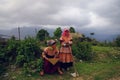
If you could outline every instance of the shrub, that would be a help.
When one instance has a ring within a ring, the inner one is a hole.
[[[28,74],[32,74],[34,72],[40,72],[42,70],[43,66],[43,61],[40,57],[40,59],[35,60],[37,61],[32,61],[28,63],[24,63],[23,68],[23,74],[26,74],[24,75]]]
[[[76,58],[81,59],[87,61],[92,59],[92,48],[91,44],[87,42],[81,42],[83,43],[78,42],[80,43],[75,44],[72,46],[73,54]]]
[[[10,62],[11,64],[11,62],[15,62],[17,54],[17,48],[19,47],[20,43],[20,42],[13,39],[10,39],[8,42],[6,49],[7,49],[5,54],[6,60]]]
[[[42,59],[38,59],[37,62],[37,72],[40,72],[42,70],[43,66],[43,60]]]
[[[1,63],[0,65],[0,75],[5,72],[6,69],[5,68]]]
[[[7,45],[4,47],[0,45],[0,62],[1,66],[0,64],[1,69],[0,70],[3,71],[3,68],[1,67],[5,67],[1,65],[5,63],[5,62],[14,64],[15,62],[17,66],[22,67],[23,67],[23,71],[24,73],[28,73],[32,71],[33,68],[37,68],[38,67],[37,65],[37,61],[40,62],[38,61],[41,55],[42,51],[40,48],[40,45],[36,39],[28,37],[29,38],[24,38],[26,39],[21,41],[17,41],[13,39],[11,39],[9,40]],[[41,65],[43,64],[38,64]],[[41,67],[40,68],[41,70]]]
[[[38,67],[38,62],[40,58],[42,51],[40,48],[40,45],[36,39],[30,38],[26,38],[26,39],[21,41],[20,44],[21,45],[17,48],[17,52],[18,54],[16,60],[16,65],[20,66],[18,67],[23,67],[23,72],[26,76],[26,74],[30,74],[34,72],[35,71],[37,71],[35,70],[39,68],[40,69],[42,68],[39,66],[42,66],[42,62],[41,65],[40,63]]]
[[[35,60],[36,58],[40,58],[40,56],[42,52],[42,51],[39,47],[36,40],[32,38],[28,38],[22,41],[21,42],[21,43],[17,50],[18,55],[17,56],[16,64],[21,65],[19,66],[23,66],[24,63],[28,63]]]
[[[16,64],[20,66],[24,64],[25,62],[25,56],[23,55],[18,55],[16,59]]]
[[[6,49],[4,46],[3,48],[0,44],[0,75],[5,72],[5,65],[4,64],[6,61],[5,57]]]
[[[27,66],[31,66],[27,63],[24,63],[23,68],[23,74],[28,75],[26,74],[31,74],[31,70],[30,67]]]
[[[6,47],[3,47],[1,44],[0,47],[0,63],[4,63],[6,60],[5,53],[6,55]]]

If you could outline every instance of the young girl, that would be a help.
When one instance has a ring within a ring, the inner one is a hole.
[[[56,46],[56,41],[54,40],[50,40],[47,42],[48,46],[48,47],[45,48],[42,54],[43,59],[44,61],[43,65],[43,69],[40,73],[41,76],[45,74],[43,73],[51,73],[49,74],[56,72],[60,73],[58,74],[63,74],[63,73],[60,69],[60,65],[58,61],[56,64],[52,64],[49,60],[49,59],[53,59],[57,58],[58,60],[57,56],[58,58],[58,50]]]
[[[59,57],[60,57],[61,67],[62,68],[66,70],[69,70],[69,66],[70,68],[73,64],[73,57],[71,48],[72,42],[72,38],[70,34],[69,30],[65,29],[62,34],[60,38],[60,41],[61,45]]]

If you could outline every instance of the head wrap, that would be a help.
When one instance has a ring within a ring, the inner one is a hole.
[[[54,40],[48,40],[47,43],[48,46],[51,46],[55,44],[57,42]]]
[[[69,30],[68,29],[64,29],[62,33],[62,36],[69,36],[70,34]]]

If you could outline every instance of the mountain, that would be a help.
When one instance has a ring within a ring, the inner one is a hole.
[[[23,39],[28,36],[35,37],[37,32],[41,29],[44,29],[48,31],[50,36],[53,36],[53,33],[55,29],[51,28],[49,28],[41,26],[37,27],[39,26],[33,26],[29,27],[25,26],[26,27],[20,27],[20,38]],[[82,33],[82,31],[84,35],[90,37],[97,39],[99,41],[105,41],[106,40],[111,41],[116,38],[117,34],[116,35],[106,34],[99,34],[95,33],[92,37],[88,32],[89,31],[85,31],[84,30],[80,31],[76,31]],[[18,38],[19,37],[18,28],[14,28],[10,30],[0,30],[0,36],[1,34],[4,35],[13,36],[13,35]]]
[[[34,27],[30,26],[32,27],[20,27],[20,38],[23,39],[28,36],[35,37],[37,33],[40,29],[44,29],[48,31],[50,36],[53,36],[53,31],[55,30],[47,28],[41,26],[39,27]],[[14,35],[17,39],[19,37],[18,28],[14,28],[10,30],[0,30],[0,35],[12,36]],[[4,37],[5,36],[3,36],[3,37]]]

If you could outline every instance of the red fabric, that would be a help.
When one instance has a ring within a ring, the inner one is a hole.
[[[57,72],[59,66],[60,66],[59,62],[54,65],[51,64],[48,60],[44,59],[44,64],[43,69],[44,67],[44,72],[47,73],[51,74],[52,73]]]
[[[64,29],[63,33],[62,31],[62,36],[68,36],[69,38],[70,33],[68,29]]]

